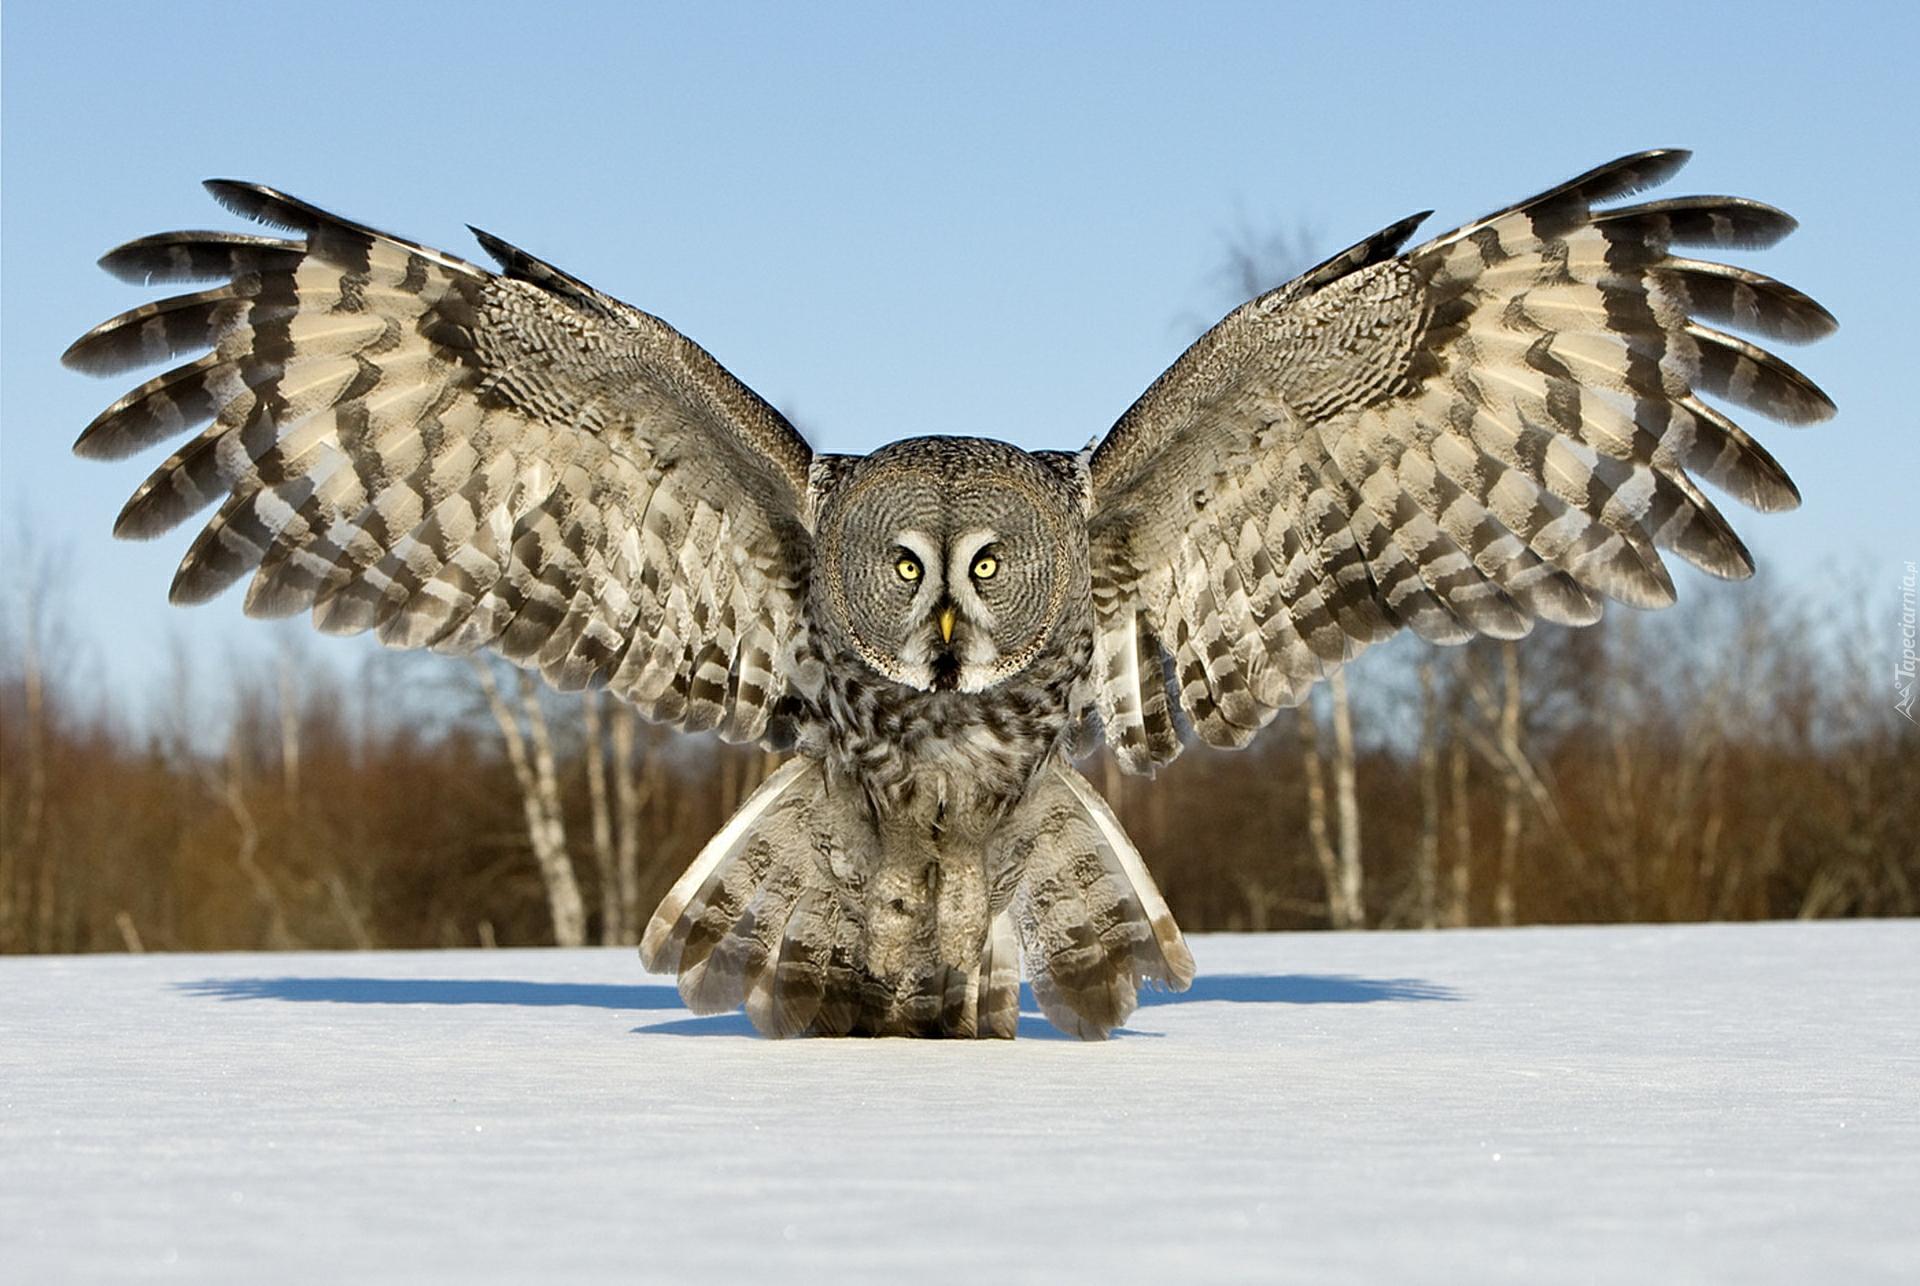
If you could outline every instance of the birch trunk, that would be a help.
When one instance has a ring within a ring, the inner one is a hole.
[[[585,740],[584,754],[588,781],[593,849],[599,882],[601,914],[601,941],[603,945],[616,945],[622,941],[621,902],[607,776],[607,747],[602,718],[603,692],[589,689],[582,697]]]
[[[1496,888],[1496,914],[1500,924],[1511,927],[1516,921],[1516,895],[1514,886],[1523,818],[1522,809],[1523,782],[1520,766],[1524,760],[1520,745],[1520,677],[1517,646],[1509,640],[1501,644],[1503,691],[1499,727],[1500,745],[1505,767],[1502,843]]]
[[[550,738],[532,675],[520,674],[520,707],[528,725],[524,733],[519,718],[500,689],[488,664],[477,659],[471,663],[502,736],[511,768],[521,792],[529,841],[546,890],[557,945],[581,946],[586,939],[584,905],[567,848]]]
[[[294,671],[293,659],[284,648],[277,659],[276,670],[282,785],[289,810],[296,808],[300,797],[301,771],[300,715]]]
[[[39,637],[43,628],[41,592],[42,568],[30,567],[26,570],[22,630],[22,650],[27,768],[23,816],[19,831],[11,842],[0,842],[8,854],[0,862],[7,880],[8,921],[0,921],[0,930],[10,921],[17,922],[19,942],[43,953],[54,950],[54,863],[44,851],[41,842],[47,792],[47,751],[46,680]],[[13,880],[21,878],[20,894],[15,898]],[[26,869],[16,869],[16,861],[21,868],[33,863],[33,875],[28,878]]]
[[[226,808],[236,827],[237,839],[235,862],[268,920],[268,948],[282,951],[299,945],[289,926],[282,899],[271,877],[258,860],[259,830],[246,799],[241,764],[241,748],[237,731],[230,741],[223,772],[203,771],[203,777],[211,794]]]
[[[1335,930],[1348,927],[1338,858],[1329,834],[1325,772],[1320,753],[1317,715],[1310,699],[1296,707],[1307,793],[1309,839],[1324,881],[1328,919]]]
[[[1438,713],[1433,662],[1429,659],[1419,666],[1422,708],[1418,761],[1421,804],[1421,834],[1418,855],[1418,877],[1421,927],[1435,929],[1439,923],[1438,895],[1440,834],[1440,793],[1438,739]]]
[[[1471,923],[1472,874],[1474,846],[1470,790],[1468,745],[1461,728],[1464,716],[1457,713],[1454,717],[1454,733],[1449,755],[1450,808],[1453,816],[1454,860],[1450,874],[1447,922],[1450,927],[1468,927]]]
[[[632,708],[623,703],[615,704],[611,721],[611,738],[614,761],[614,785],[618,817],[615,853],[616,874],[620,904],[620,943],[638,943],[641,929],[639,846],[642,810],[651,795],[652,777],[656,766],[650,754],[644,768],[648,781],[642,782],[635,764],[635,745],[639,722]]]
[[[1334,780],[1338,822],[1340,893],[1347,927],[1364,929],[1366,922],[1363,889],[1360,822],[1357,800],[1357,768],[1350,703],[1344,670],[1336,670],[1330,679],[1335,746]]]

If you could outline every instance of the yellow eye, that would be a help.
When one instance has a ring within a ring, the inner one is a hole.
[[[990,579],[998,572],[998,559],[991,555],[981,555],[974,563],[972,569],[972,575],[977,579],[983,580]]]
[[[920,564],[914,557],[903,555],[896,561],[896,571],[903,581],[912,582],[916,581],[922,576],[922,569]]]

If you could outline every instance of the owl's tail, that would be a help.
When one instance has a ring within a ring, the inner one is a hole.
[[[774,772],[709,842],[659,905],[642,938],[641,957],[649,971],[677,973],[681,997],[696,1014],[722,1013],[743,1006],[757,1029],[765,1035],[905,1035],[1012,1038],[1018,1025],[1019,950],[1010,914],[996,916],[975,959],[917,969],[909,976],[895,976],[871,962],[872,934],[859,890],[874,866],[873,854],[860,848],[865,823],[841,814],[827,790],[827,772],[818,760],[799,756]]]
[[[800,756],[774,772],[714,837],[663,900],[642,937],[641,956],[648,969],[678,974],[681,997],[696,1014],[722,1013],[742,1006],[764,1035],[898,1035],[1011,1038],[1016,1034],[1022,961],[1041,1009],[1055,1026],[1083,1039],[1101,1039],[1133,1013],[1143,983],[1184,991],[1194,975],[1193,959],[1139,854],[1100,795],[1063,760],[1047,766],[990,840],[980,866],[958,853],[895,847],[883,852],[868,820],[831,789],[820,761]]]
[[[1008,823],[1017,843],[1027,848],[1025,872],[1012,903],[1026,969],[1041,1010],[1055,1026],[1084,1039],[1102,1039],[1133,1012],[1142,983],[1184,992],[1194,977],[1194,960],[1144,862],[1107,804],[1086,780],[1064,761],[1056,761],[1041,775]]]

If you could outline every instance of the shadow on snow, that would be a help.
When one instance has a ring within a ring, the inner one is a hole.
[[[177,984],[179,989],[195,996],[231,1001],[250,1000],[388,1005],[481,1005],[543,1007],[587,1007],[621,1011],[681,1009],[683,1005],[676,989],[670,985],[543,982],[522,980],[346,977],[281,977],[277,978],[217,978]],[[1216,1002],[1250,1004],[1361,1004],[1388,1001],[1454,1001],[1462,998],[1454,989],[1417,979],[1377,979],[1346,975],[1285,974],[1203,974],[1182,994],[1144,987],[1140,994],[1141,1007]],[[671,1035],[753,1035],[753,1028],[743,1013],[681,1019],[635,1028],[638,1033]],[[1030,987],[1022,984],[1019,1037],[1029,1039],[1070,1039],[1039,1017]],[[1137,1036],[1149,1034],[1122,1029],[1118,1034]]]
[[[1411,978],[1379,979],[1340,974],[1204,974],[1197,977],[1186,991],[1177,993],[1155,988],[1143,988],[1140,993],[1141,1006],[1210,1002],[1269,1004],[1358,1004],[1388,1001],[1457,1001],[1463,997],[1451,987]]]
[[[588,1007],[619,1010],[658,1010],[684,1007],[675,987],[668,985],[537,982],[520,980],[350,977],[283,977],[275,978],[218,978],[178,984],[180,989],[199,996],[228,1000],[272,1000],[350,1004],[406,1005],[497,1005],[535,1007]]]

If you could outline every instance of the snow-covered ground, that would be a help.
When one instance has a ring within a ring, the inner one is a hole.
[[[695,1018],[625,950],[7,959],[0,962],[0,1279],[8,1283],[166,1279],[200,1282],[395,1281],[1012,1281],[1915,1282],[1920,1269],[1920,922],[1194,938],[1201,977],[1185,997],[1157,997],[1106,1045],[1059,1040],[1034,1016],[1015,1043],[760,1041],[741,1017]]]

